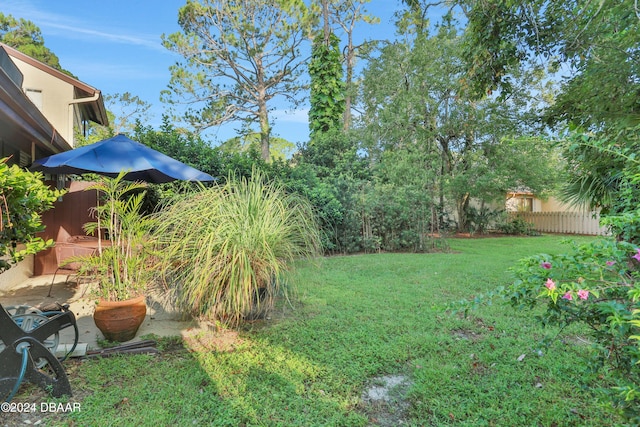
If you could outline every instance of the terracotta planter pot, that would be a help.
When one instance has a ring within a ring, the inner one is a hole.
[[[144,295],[143,296],[124,301],[112,301],[100,300],[96,306],[93,318],[95,323],[98,328],[109,341],[124,342],[134,338],[146,315],[146,304]]]

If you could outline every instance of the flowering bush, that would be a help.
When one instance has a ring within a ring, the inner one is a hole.
[[[509,299],[515,307],[532,308],[541,302],[546,303],[546,309],[539,319],[546,325],[558,325],[562,327],[575,323],[587,326],[584,330],[593,340],[594,354],[588,366],[595,372],[607,370],[616,383],[614,387],[602,391],[633,425],[640,424],[640,301],[640,248],[630,243],[605,238],[589,244],[574,247],[570,253],[554,256],[542,254],[524,259],[513,269],[516,279],[512,285],[503,291],[503,296]]]

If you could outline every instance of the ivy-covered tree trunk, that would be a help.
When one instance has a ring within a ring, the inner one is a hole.
[[[309,72],[311,79],[311,92],[310,97],[311,107],[309,113],[309,125],[312,139],[319,132],[325,133],[332,129],[338,129],[342,121],[345,108],[343,73],[339,48],[339,39],[333,34],[329,34],[327,43],[325,43],[324,38],[316,37],[312,51],[312,56],[309,66]]]

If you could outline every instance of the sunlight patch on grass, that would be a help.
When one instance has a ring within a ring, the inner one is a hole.
[[[131,425],[181,425],[188,424],[220,426],[367,426],[376,413],[363,408],[362,395],[376,378],[403,374],[410,382],[405,395],[407,406],[403,414],[408,425],[469,426],[572,425],[613,425],[617,423],[594,404],[589,389],[598,385],[578,365],[581,355],[589,351],[589,346],[556,339],[549,347],[541,347],[541,339],[558,331],[542,329],[533,318],[534,313],[517,311],[501,303],[479,308],[466,318],[441,310],[447,303],[485,292],[510,281],[508,270],[520,257],[540,252],[555,253],[566,250],[557,236],[531,238],[467,239],[450,241],[454,254],[380,254],[324,258],[319,265],[303,264],[297,276],[298,298],[285,314],[265,323],[255,323],[237,334],[238,340],[230,351],[180,350],[154,357],[134,356],[85,362],[74,371],[72,385],[83,398],[83,413],[70,415],[78,425],[113,425],[116,420],[130,420]],[[580,336],[580,330],[568,330],[570,337]]]

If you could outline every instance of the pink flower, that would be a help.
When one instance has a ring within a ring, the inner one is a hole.
[[[582,300],[587,300],[589,296],[589,291],[587,290],[579,290],[578,293],[578,297]]]
[[[570,301],[574,299],[573,298],[570,292],[566,292],[563,296],[562,298]]]
[[[542,268],[547,269],[551,269],[552,267],[551,263],[549,262],[542,262],[541,265]]]
[[[557,288],[556,287],[555,283],[552,279],[548,278],[545,284],[545,285],[549,290],[553,290]]]
[[[638,248],[637,251],[636,255],[635,255],[631,258],[635,258],[638,261],[640,262],[640,248]]]
[[[612,266],[616,264],[616,261],[607,261],[606,264],[608,266]]]

